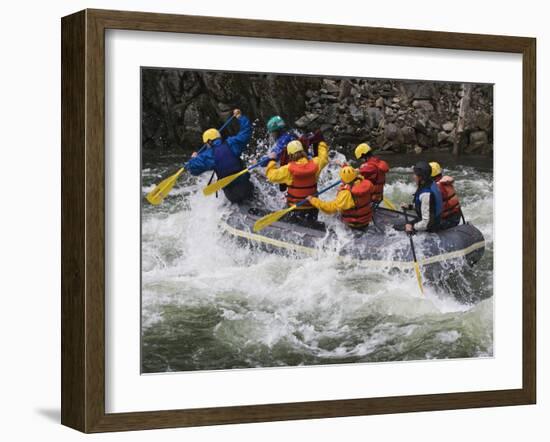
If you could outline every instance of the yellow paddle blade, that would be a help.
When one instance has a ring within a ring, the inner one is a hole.
[[[297,207],[293,205],[288,208],[274,212],[263,217],[256,221],[253,227],[254,232],[258,232],[266,227],[282,218],[283,216],[292,211]]]
[[[422,294],[424,294],[423,286],[422,281],[421,273],[420,272],[420,268],[418,262],[415,261],[414,265],[415,269],[415,271],[419,287]]]
[[[242,175],[248,172],[248,168],[241,171],[232,175],[227,176],[207,186],[203,190],[203,194],[206,196],[210,195],[222,189],[228,185],[236,179]]]
[[[384,197],[383,200],[383,201],[387,208],[388,208],[392,210],[396,210],[396,209],[393,203],[388,199]]]
[[[146,195],[146,199],[153,205],[159,205],[169,193],[173,187],[178,178],[183,172],[185,168],[181,168],[173,175],[160,182],[153,190]]]

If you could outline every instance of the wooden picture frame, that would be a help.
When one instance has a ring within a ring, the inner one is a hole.
[[[536,108],[536,42],[534,38],[313,24],[98,10],[86,10],[62,18],[62,341],[62,424],[86,432],[96,432],[301,419],[528,404],[536,403],[536,128],[535,124]],[[523,155],[530,160],[523,162],[523,361],[523,386],[519,389],[292,403],[108,414],[105,410],[105,101],[105,29],[152,31],[281,39],[385,45],[412,47],[504,52],[522,54],[523,63]]]

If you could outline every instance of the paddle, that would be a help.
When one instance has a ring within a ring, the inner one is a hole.
[[[410,244],[414,262],[414,266],[417,279],[420,290],[423,295],[424,293],[421,275],[418,261],[416,255],[414,244],[412,236],[413,236],[413,232],[406,232],[409,237]],[[408,225],[408,215],[406,209],[403,209],[403,213],[405,217],[405,221]]]
[[[388,208],[392,210],[396,210],[395,206],[394,205],[390,200],[385,197],[383,197],[383,201],[387,207]]]
[[[179,176],[184,172],[184,168],[180,168],[176,173],[160,182],[155,188],[146,195],[146,199],[153,205],[159,205],[164,199],[168,194],[174,186]],[[231,116],[221,127],[218,132],[222,132],[229,123],[233,120],[234,116]],[[198,152],[199,155],[204,149],[208,147],[208,144],[204,144]]]
[[[162,181],[150,192],[146,195],[146,199],[153,205],[159,205],[169,193],[175,184],[179,176],[184,172],[185,168],[180,168],[175,174],[167,178]]]
[[[291,212],[308,201],[306,198],[298,203],[289,207],[267,215],[263,217],[256,221],[253,227],[254,232],[258,232],[266,227],[282,218],[286,214]],[[321,190],[317,192],[311,196],[317,196],[333,188],[341,183],[340,179],[339,181],[335,182]]]
[[[220,179],[213,183],[206,186],[203,190],[203,195],[208,196],[222,189],[228,185],[241,176],[247,173],[255,168],[260,166],[264,160],[263,158],[255,164],[243,170],[232,175],[227,176]]]

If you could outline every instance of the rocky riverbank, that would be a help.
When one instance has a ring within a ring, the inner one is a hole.
[[[265,137],[264,125],[270,115],[279,114],[295,127],[303,132],[321,129],[331,144],[347,152],[357,143],[367,141],[379,150],[399,153],[418,152],[455,152],[465,154],[491,154],[493,142],[493,85],[399,80],[314,78],[302,76],[188,71],[176,69],[142,69],[142,148],[163,150],[177,148],[194,149],[200,142],[200,135],[205,128],[219,126],[230,114],[232,108],[239,107],[256,122],[255,137]]]

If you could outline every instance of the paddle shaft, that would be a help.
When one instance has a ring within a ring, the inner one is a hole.
[[[232,116],[217,130],[221,133],[232,121],[232,120],[236,117]],[[196,153],[199,154],[210,145],[207,143],[206,143],[199,149],[200,150]]]
[[[307,198],[298,203],[289,207],[267,215],[261,218],[255,222],[254,227],[254,232],[258,232],[269,225],[277,221],[287,214],[291,212],[299,206],[304,204],[308,201]],[[329,186],[317,192],[311,196],[316,196],[321,194],[329,190],[342,182],[338,181]]]
[[[261,160],[257,162],[257,163],[253,165],[248,167],[247,170],[248,171],[250,171],[254,169],[255,168],[260,166],[262,161],[263,161],[263,159],[259,159]]]
[[[409,238],[414,262],[417,262],[416,254],[414,245],[412,237],[412,232],[406,232]],[[403,212],[405,219],[406,224],[408,224],[408,215],[406,209],[403,209]]]
[[[318,196],[322,194],[340,184],[341,184],[341,181],[340,180],[335,182],[321,190],[313,194],[312,196]],[[294,205],[296,206],[294,207],[298,207],[308,202],[307,198]]]

